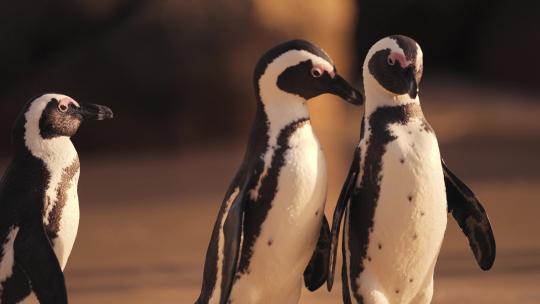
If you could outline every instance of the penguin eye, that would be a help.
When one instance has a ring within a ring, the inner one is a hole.
[[[321,68],[319,67],[313,67],[311,70],[311,74],[314,78],[318,78],[322,76],[323,74],[323,72]]]
[[[67,112],[68,108],[68,106],[64,104],[59,104],[58,108],[60,112],[64,113]]]
[[[387,58],[387,63],[388,65],[393,66],[395,63],[395,59],[393,57],[389,56]]]

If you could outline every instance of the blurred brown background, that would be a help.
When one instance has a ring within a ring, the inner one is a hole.
[[[437,270],[434,303],[540,303],[540,221],[536,218],[540,210],[540,111],[539,96],[540,3],[532,1],[427,1],[326,0],[310,1],[293,0],[181,1],[117,0],[99,1],[83,0],[31,1],[0,1],[0,172],[4,170],[11,154],[10,127],[23,104],[35,95],[50,91],[68,94],[78,100],[110,105],[116,113],[115,121],[85,124],[74,140],[80,152],[82,168],[80,188],[81,216],[80,233],[65,274],[72,303],[192,303],[198,295],[207,243],[223,195],[241,160],[255,105],[251,74],[258,57],[272,45],[290,38],[305,38],[321,46],[331,54],[340,72],[358,82],[362,59],[373,42],[389,34],[401,33],[415,38],[424,50],[425,71],[420,94],[426,116],[436,130],[443,154],[452,168],[477,192],[490,215],[498,243],[498,257],[492,272],[480,272],[458,227],[451,220]],[[326,154],[330,173],[327,217],[331,215],[356,142],[362,108],[353,108],[328,95],[311,101],[312,119]],[[304,293],[301,303],[341,303],[339,283],[333,292]]]

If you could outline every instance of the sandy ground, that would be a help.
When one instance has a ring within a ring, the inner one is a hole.
[[[81,154],[82,171],[80,187],[81,207],[81,220],[78,238],[66,271],[66,277],[71,302],[83,304],[108,303],[193,303],[199,292],[205,253],[213,223],[223,195],[242,157],[244,145],[240,144],[211,144],[183,149],[179,152],[157,153],[135,156],[111,155],[98,158]],[[457,95],[451,95],[452,82],[427,89],[422,97],[426,115],[437,132],[443,152],[449,164],[477,193],[489,213],[497,239],[498,255],[494,268],[489,272],[483,272],[478,268],[461,232],[451,218],[436,273],[434,303],[540,303],[540,223],[538,219],[540,190],[540,121],[540,105],[531,101],[532,97],[511,93],[496,92],[489,88],[478,88],[473,85],[461,85]],[[322,143],[327,155],[330,171],[330,191],[326,210],[327,216],[332,214],[338,189],[343,181],[355,140],[360,112],[350,113],[350,122],[344,126],[340,136],[323,131]],[[301,303],[341,303],[341,290],[339,281],[331,294],[322,289],[315,293],[304,292]],[[4,171],[6,160],[0,163],[0,170]]]

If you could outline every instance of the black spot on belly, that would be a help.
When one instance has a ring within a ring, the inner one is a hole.
[[[413,236],[413,240],[416,240],[418,236],[417,236],[416,232]]]
[[[398,289],[396,289],[395,292],[397,294],[399,294],[400,290]]]
[[[400,158],[400,163],[403,164],[404,164],[405,160],[404,158]]]
[[[369,117],[367,122],[372,131],[368,138],[362,138],[370,143],[367,146],[360,185],[352,193],[349,208],[348,226],[349,225],[348,245],[351,255],[349,269],[349,280],[353,294],[357,302],[363,303],[362,297],[359,293],[360,288],[356,279],[364,270],[364,261],[367,256],[368,263],[370,258],[367,255],[367,250],[369,245],[370,233],[373,232],[374,218],[375,211],[379,197],[381,180],[380,179],[382,167],[382,156],[386,153],[387,145],[398,138],[389,130],[389,125],[398,123],[404,125],[408,123],[412,117],[424,117],[419,104],[407,104],[407,105],[387,107],[380,107],[373,113]],[[364,127],[366,120],[362,124]]]
[[[409,202],[412,202],[413,196],[414,195],[409,194],[411,195],[407,195],[409,196],[407,198]]]
[[[268,241],[268,246],[272,246],[273,242],[273,240],[271,239],[269,240]]]
[[[372,259],[369,255],[367,258],[368,262],[371,262],[372,260]]]
[[[412,278],[410,278],[409,281],[411,283],[415,280]]]
[[[419,214],[422,216],[426,215],[425,214],[425,212],[423,211]]]
[[[422,120],[421,128],[422,126],[423,130],[424,130],[429,133],[433,133],[434,132],[432,127],[431,126],[424,117]]]
[[[378,249],[381,250],[382,248],[382,244],[380,243],[378,243]]]
[[[315,213],[315,216],[318,216],[319,212],[319,211],[318,209]]]

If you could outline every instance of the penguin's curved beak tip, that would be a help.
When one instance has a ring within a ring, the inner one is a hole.
[[[94,104],[81,104],[80,110],[79,108],[80,113],[85,120],[108,120],[114,118],[114,114],[110,108],[105,106]]]
[[[355,105],[362,105],[364,102],[364,95],[359,91],[354,88],[343,78],[339,75],[336,74],[332,80],[331,91],[330,93],[334,94],[340,97],[349,103]]]

